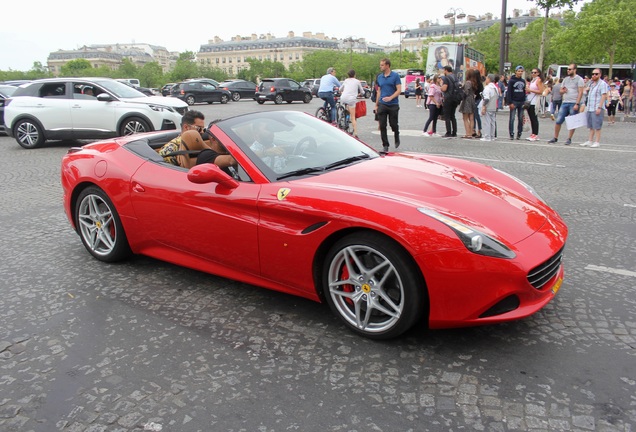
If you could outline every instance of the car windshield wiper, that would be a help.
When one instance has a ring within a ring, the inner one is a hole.
[[[323,167],[309,167],[305,168],[289,172],[278,177],[277,176],[277,180],[280,180],[291,177],[315,173],[324,172],[325,168]]]
[[[327,170],[338,167],[348,165],[354,162],[370,158],[370,155],[369,155],[365,153],[358,155],[343,159],[330,164],[325,166],[323,170]]]

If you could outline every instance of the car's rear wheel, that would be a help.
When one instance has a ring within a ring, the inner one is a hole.
[[[33,149],[42,145],[45,141],[45,140],[42,128],[34,121],[27,119],[23,119],[16,124],[13,131],[14,136],[19,145],[26,149]]]
[[[306,103],[310,103],[312,99],[312,95],[308,93],[304,95],[303,102]]]
[[[125,120],[122,124],[120,131],[120,136],[124,136],[139,133],[150,132],[151,129],[148,123],[144,120],[138,117],[132,117]]]
[[[281,94],[277,94],[274,100],[275,104],[282,104],[283,100],[283,96]]]
[[[257,100],[258,104],[262,104],[260,105],[264,104],[264,101],[263,100]]]
[[[343,320],[345,324],[355,332],[372,339],[386,339],[396,337],[411,328],[422,315],[425,309],[425,284],[410,255],[394,241],[378,233],[369,232],[353,233],[341,239],[332,246],[325,259],[323,269],[323,288],[326,299],[333,312]]]
[[[222,96],[221,94],[221,98],[220,100],[221,104],[227,104],[229,100],[229,97],[227,95],[223,94]]]
[[[196,98],[192,95],[188,95],[187,97],[186,95],[185,102],[190,106],[195,104],[196,102]]]
[[[92,186],[83,190],[79,195],[75,203],[75,219],[79,234],[85,247],[96,259],[106,262],[114,262],[128,257],[131,252],[120,218],[112,202],[102,189]]]
[[[240,100],[241,98],[240,93],[238,92],[233,92],[232,95],[232,100],[235,101],[235,102]]]

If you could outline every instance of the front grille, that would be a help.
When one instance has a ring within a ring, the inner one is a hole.
[[[188,107],[181,107],[179,108],[175,108],[175,109],[179,114],[183,115],[188,111]]]
[[[537,289],[540,289],[556,275],[561,265],[563,252],[564,248],[561,248],[556,254],[546,261],[531,270],[528,274],[527,279],[531,285]]]

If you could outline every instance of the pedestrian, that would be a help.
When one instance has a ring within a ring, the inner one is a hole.
[[[481,114],[483,118],[483,132],[484,136],[479,140],[488,142],[495,140],[496,126],[496,115],[500,91],[498,86],[499,76],[492,74],[487,74],[485,81],[485,87],[483,93],[482,99],[480,104],[481,108]]]
[[[504,106],[504,102],[505,94],[508,82],[506,78],[505,74],[500,77],[500,78],[497,84],[499,91],[498,110],[502,110]]]
[[[629,117],[631,115],[633,90],[632,89],[632,80],[626,78],[621,95],[623,103],[623,110],[625,117]]]
[[[482,95],[484,88],[484,79],[481,75],[480,70],[474,69],[475,80],[477,84],[475,91],[475,102],[474,117],[473,132],[472,136],[475,138],[482,138],[482,123],[480,113],[478,106],[482,99]]]
[[[476,74],[474,69],[468,69],[466,72],[466,80],[464,84],[463,91],[465,92],[465,96],[459,106],[459,111],[462,115],[465,131],[465,135],[461,138],[468,139],[472,139],[474,131],[475,111],[476,106],[475,103],[475,94],[477,87]]]
[[[511,141],[515,138],[514,126],[515,116],[518,118],[517,135],[516,133],[517,140],[520,140],[523,129],[523,118],[524,104],[526,100],[526,81],[523,75],[525,71],[523,66],[519,65],[515,69],[515,75],[511,77],[508,83],[506,94],[506,104],[510,107],[509,124],[509,131]]]
[[[591,77],[588,93],[588,97],[586,106],[587,120],[589,131],[589,140],[579,145],[584,146],[588,146],[594,148],[600,147],[601,128],[602,128],[605,106],[610,90],[606,82],[601,79],[601,73],[600,69],[594,69]]]
[[[437,126],[437,122],[443,102],[443,95],[440,88],[442,79],[439,74],[435,74],[429,87],[427,98],[427,103],[429,111],[429,117],[423,130],[424,137],[439,136],[436,130]],[[428,132],[429,125],[432,125],[432,129]]]
[[[456,111],[458,104],[453,97],[453,90],[459,86],[459,84],[453,72],[453,68],[448,65],[443,67],[443,73],[441,90],[443,93],[444,98],[443,107],[443,113],[445,121],[446,133],[443,137],[457,137],[457,128]]]
[[[391,70],[391,62],[389,58],[385,58],[380,61],[380,69],[381,73],[377,76],[378,94],[376,101],[376,112],[378,116],[381,138],[384,152],[388,152],[389,148],[389,143],[387,133],[387,121],[390,126],[394,134],[394,142],[396,150],[400,145],[399,128],[398,123],[399,101],[399,97],[401,93],[401,80],[399,74]]]
[[[548,143],[556,143],[563,123],[566,116],[577,114],[580,108],[580,104],[583,97],[585,82],[580,76],[576,74],[577,69],[577,65],[573,63],[568,66],[567,71],[567,76],[562,80],[560,92],[562,96],[562,103],[556,120],[554,136]],[[572,139],[575,129],[570,129],[565,145],[571,145]]]
[[[609,102],[607,106],[608,124],[615,124],[615,116],[617,107],[621,99],[620,93],[615,82],[610,82],[610,89],[608,97]]]
[[[423,88],[421,83],[420,78],[416,78],[415,85],[415,87],[416,107],[421,107],[422,105],[422,98]]]
[[[532,73],[532,79],[526,88],[527,111],[531,126],[531,135],[526,139],[530,141],[538,141],[539,125],[537,110],[544,101],[542,97],[544,90],[543,77],[540,69],[536,68],[533,68]]]
[[[552,88],[551,95],[552,102],[551,105],[551,118],[554,122],[556,114],[557,116],[562,103],[561,82],[558,78],[556,78]]]

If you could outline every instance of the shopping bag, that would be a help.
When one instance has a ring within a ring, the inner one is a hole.
[[[530,131],[531,127],[531,125],[529,117],[524,112],[523,119],[523,131],[526,132]]]
[[[365,116],[366,116],[367,112],[367,108],[366,101],[358,101],[357,103],[356,101],[355,117],[358,118]]]
[[[587,127],[587,116],[586,112],[582,112],[577,114],[565,117],[566,126],[568,130],[575,129],[581,127]]]

